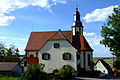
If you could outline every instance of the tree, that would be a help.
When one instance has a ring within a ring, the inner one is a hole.
[[[23,73],[20,78],[22,80],[49,80],[49,79],[46,72],[43,71],[43,70],[45,66],[44,64],[40,64],[38,65],[29,65],[25,71]]]
[[[70,65],[64,65],[60,70],[58,73],[58,76],[61,78],[66,79],[73,78],[75,76],[73,74],[75,73],[75,69]]]
[[[99,42],[104,45],[106,46],[104,47],[109,47],[111,52],[115,53],[114,54],[117,58],[120,57],[120,6],[116,8],[114,8],[113,12],[115,13],[111,13],[113,14],[109,16],[109,21],[108,19],[107,25],[106,23],[103,27],[102,25],[102,29],[101,34],[103,35],[101,35],[104,39]]]
[[[0,58],[6,55],[5,52],[6,54],[6,49],[4,44],[1,42],[0,43]]]
[[[6,48],[5,43],[4,45],[1,41],[0,46],[0,62],[18,62],[20,60],[19,56],[19,52],[18,48],[15,47],[15,45],[10,45],[10,47],[8,48]]]

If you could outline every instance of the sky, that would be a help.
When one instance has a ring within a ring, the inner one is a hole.
[[[107,47],[104,47],[104,45],[100,44],[100,40],[102,40],[101,33],[102,26],[106,23],[108,19],[108,15],[109,15],[113,12],[113,8],[116,7],[118,7],[120,4],[120,0],[0,0],[0,41],[6,45],[8,47],[12,44],[19,48],[20,54],[25,54],[24,50],[25,48],[31,32],[34,31],[56,31],[60,29],[63,31],[66,30],[71,30],[71,28],[73,21],[73,16],[75,11],[76,5],[75,7],[76,3],[77,2],[80,14],[81,20],[83,24],[84,28],[84,35],[87,40],[94,51],[93,54],[94,57],[112,57],[111,53]]]

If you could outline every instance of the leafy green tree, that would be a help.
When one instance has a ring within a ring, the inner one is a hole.
[[[118,58],[114,63],[114,67],[118,70],[120,70],[120,58]]]
[[[75,70],[72,66],[68,65],[64,65],[60,70],[58,73],[58,76],[61,78],[66,79],[73,78],[74,77],[73,73],[75,73]]]
[[[4,44],[1,42],[0,43],[0,58],[6,55],[5,52],[6,54],[6,49]]]
[[[44,64],[41,64],[37,65],[31,65],[27,67],[27,68],[23,73],[20,78],[22,80],[49,80],[49,79],[46,72],[43,71],[43,70],[45,66]]]
[[[113,14],[109,16],[109,19],[106,25],[102,26],[102,32],[101,30],[102,35],[101,35],[104,39],[100,41],[100,43],[110,48],[110,50],[114,56],[115,55],[117,58],[115,62],[114,63],[114,67],[115,65],[116,69],[120,69],[120,64],[119,66],[120,62],[120,5],[118,8],[114,8],[113,12],[114,11],[114,13],[111,13]]]
[[[100,41],[100,43],[110,48],[110,52],[111,50],[113,52],[115,56],[120,57],[120,5],[118,8],[114,8],[113,12],[114,11],[114,13],[111,13],[113,14],[109,16],[109,21],[108,19],[107,25],[106,23],[103,27],[102,25],[102,29],[101,34],[103,35],[101,35],[104,39]]]
[[[10,45],[9,49],[8,47],[7,49],[6,47],[1,41],[0,46],[0,62],[18,62],[20,60],[19,56],[19,52],[18,48],[15,47],[15,45]]]

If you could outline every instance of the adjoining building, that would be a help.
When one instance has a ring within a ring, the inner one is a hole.
[[[5,76],[14,76],[16,77],[20,76],[21,72],[22,74],[22,69],[19,65],[18,62],[0,62],[0,75]]]
[[[94,70],[99,71],[103,74],[105,75],[109,75],[113,74],[113,73],[112,69],[108,63],[107,63],[102,59],[98,59],[94,67]]]
[[[31,32],[27,45],[25,49],[26,52],[25,57],[23,60],[24,61],[28,64],[27,65],[35,64],[39,64],[41,63],[45,64],[45,68],[44,70],[49,73],[50,73],[55,69],[60,69],[62,66],[67,65],[67,64],[72,66],[77,71],[82,68],[86,70],[87,71],[91,71],[92,69],[92,68],[93,50],[90,46],[86,39],[85,38],[83,34],[83,28],[84,28],[81,21],[80,20],[80,14],[78,10],[78,8],[76,8],[76,10],[74,14],[74,21],[72,26],[72,30],[70,31],[63,31],[59,30],[57,31],[39,32]]]

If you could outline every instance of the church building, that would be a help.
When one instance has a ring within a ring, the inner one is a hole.
[[[31,32],[27,45],[25,49],[26,53],[24,58],[27,62],[27,65],[36,64],[41,64],[39,63],[45,64],[45,66],[44,70],[49,73],[51,73],[54,69],[58,69],[62,68],[62,66],[66,65],[70,65],[77,71],[79,71],[79,69],[83,68],[87,71],[91,71],[93,55],[93,50],[90,46],[86,39],[85,38],[83,34],[83,28],[84,28],[81,21],[80,20],[80,14],[78,10],[78,8],[76,8],[76,10],[74,14],[74,21],[72,26],[72,30],[68,31],[60,31],[62,30],[55,31],[37,32]]]

